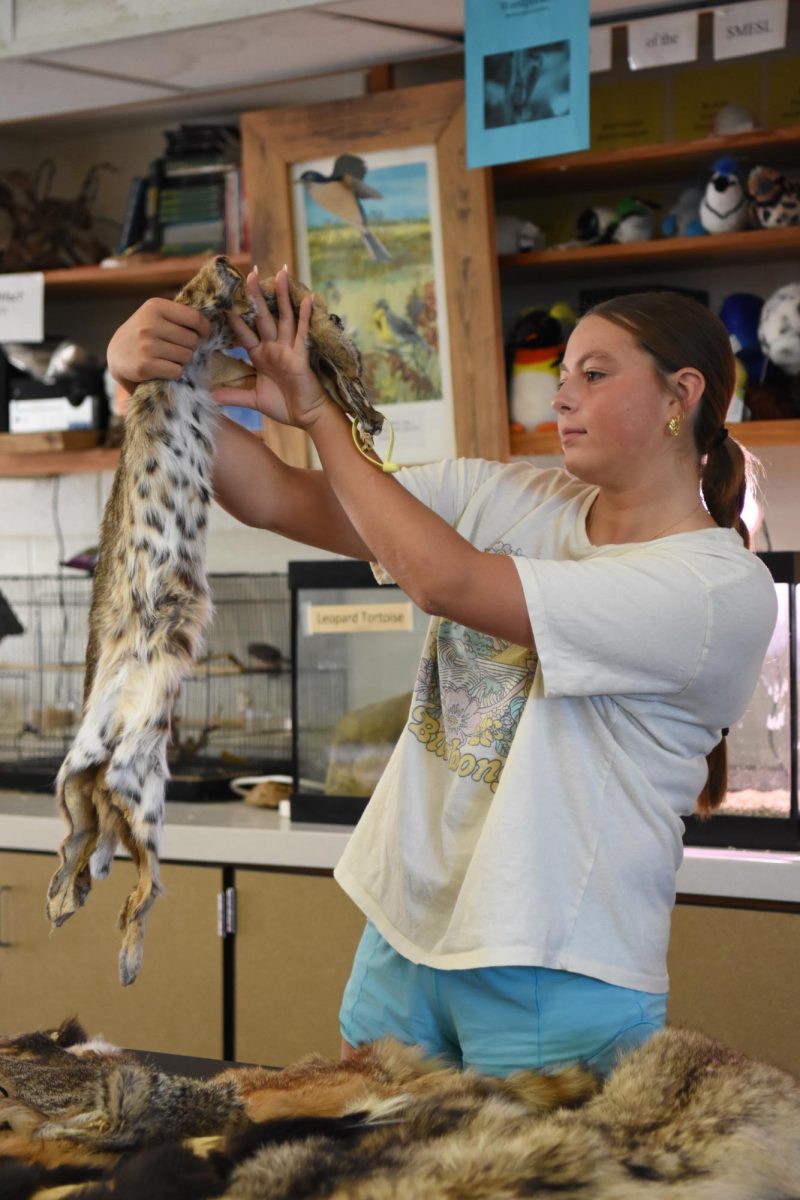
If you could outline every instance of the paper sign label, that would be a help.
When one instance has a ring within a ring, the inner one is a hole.
[[[612,25],[605,25],[590,28],[590,74],[611,69],[612,60]]]
[[[643,69],[696,60],[698,40],[698,15],[695,11],[687,13],[668,14],[658,17],[630,22],[627,27],[628,39],[628,60],[631,70]]]
[[[749,2],[723,6],[714,10],[714,59],[722,59],[766,52],[783,48],[786,42],[788,0],[749,0]]]
[[[12,341],[30,343],[41,343],[44,338],[44,275],[40,273],[0,274],[0,341]]]
[[[413,631],[413,605],[409,602],[376,604],[309,605],[307,609],[307,630],[309,634]]]

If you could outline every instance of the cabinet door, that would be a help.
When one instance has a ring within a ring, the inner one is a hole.
[[[364,917],[328,873],[300,873],[236,870],[237,916],[235,990],[235,1056],[238,1061],[283,1066],[314,1050],[338,1058],[340,1049],[338,1014],[343,989],[349,975],[353,955],[364,926]]]
[[[144,947],[144,961],[137,980],[125,989],[119,983],[117,969],[120,936],[116,926],[117,914],[136,877],[129,860],[116,860],[108,880],[95,883],[84,907],[51,935],[45,916],[46,890],[57,861],[54,855],[4,852],[0,854],[0,995],[0,1035],[58,1025],[65,1017],[76,1015],[88,1032],[129,1048],[205,1057],[222,1056],[222,944],[216,932],[216,896],[223,884],[219,868],[163,864],[162,871],[165,890],[150,912]]]
[[[671,1024],[695,1028],[757,1058],[770,1062],[800,1077],[800,971],[800,913],[764,911],[708,905],[677,904],[674,911],[669,959],[671,991],[667,1017]]]

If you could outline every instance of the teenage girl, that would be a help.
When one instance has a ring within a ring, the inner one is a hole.
[[[580,320],[567,345],[555,402],[565,469],[458,459],[385,474],[357,451],[348,421],[310,370],[306,342],[310,303],[305,300],[295,321],[281,271],[277,323],[261,298],[255,273],[247,281],[260,313],[255,334],[235,320],[236,333],[258,371],[255,391],[222,390],[219,401],[253,405],[272,418],[307,431],[323,470],[291,469],[241,426],[221,421],[215,472],[217,499],[242,522],[372,563],[432,617],[405,730],[334,874],[368,919],[339,1016],[345,1051],[388,1033],[488,1075],[582,1060],[601,1072],[664,1024],[667,998],[666,959],[684,815],[716,809],[726,792],[725,731],[741,717],[753,692],[777,614],[770,573],[751,552],[740,515],[746,483],[746,457],[723,424],[736,379],[734,359],[725,327],[708,309],[675,293],[646,293],[603,302]],[[178,378],[205,328],[201,314],[166,300],[149,300],[115,335],[108,349],[111,372],[127,386],[151,377]]]

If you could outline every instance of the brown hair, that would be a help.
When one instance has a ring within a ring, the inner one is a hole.
[[[707,306],[677,292],[651,291],[620,296],[596,304],[589,312],[624,328],[653,360],[656,371],[665,379],[682,368],[691,366],[702,373],[706,385],[693,421],[694,443],[700,466],[700,489],[706,509],[719,526],[735,528],[748,548],[750,544],[749,531],[740,517],[748,482],[753,482],[758,464],[736,440],[722,433],[736,381],[736,363],[726,328]],[[723,801],[727,788],[727,750],[724,736],[707,757],[708,779],[697,801],[697,816],[707,818]]]

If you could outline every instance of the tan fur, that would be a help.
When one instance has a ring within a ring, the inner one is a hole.
[[[256,311],[242,276],[223,255],[209,261],[177,296],[178,302],[202,311],[213,331],[199,346],[179,382],[153,380],[138,386],[131,400],[120,462],[103,518],[90,617],[81,726],[57,777],[57,799],[69,829],[47,894],[47,916],[57,928],[85,902],[94,880],[106,877],[119,844],[129,852],[137,871],[137,884],[118,915],[122,941],[119,963],[121,983],[131,984],[140,970],[147,915],[161,888],[158,854],[163,817],[171,714],[177,690],[196,659],[212,609],[205,573],[205,545],[217,410],[210,391],[222,383],[253,381],[253,368],[220,352],[234,341],[226,316],[234,312],[253,325]],[[315,298],[309,333],[311,359],[323,382],[340,405],[369,429],[379,429],[381,418],[368,403],[361,384],[359,354],[337,319]],[[294,280],[289,282],[295,306],[308,290]],[[275,310],[274,279],[262,287],[268,305]]]
[[[455,1070],[389,1039],[364,1048],[344,1064],[312,1054],[281,1072],[261,1068],[231,1069],[206,1082],[163,1077],[112,1051],[92,1051],[81,1029],[63,1027],[54,1034],[32,1033],[0,1044],[0,1083],[16,1103],[28,1105],[49,1119],[38,1129],[0,1135],[0,1189],[3,1185],[3,1158],[55,1167],[66,1162],[96,1165],[95,1154],[131,1148],[114,1171],[126,1168],[126,1196],[159,1197],[161,1163],[184,1163],[186,1191],[173,1173],[169,1196],[223,1195],[229,1200],[500,1200],[540,1197],[562,1200],[796,1200],[800,1193],[800,1089],[791,1077],[691,1031],[667,1029],[625,1057],[602,1086],[580,1068],[550,1075],[529,1071],[501,1080]],[[133,1150],[175,1137],[191,1139],[162,1158]],[[117,1195],[113,1173],[97,1194],[99,1200]],[[256,1124],[243,1120],[244,1111],[282,1118]],[[190,1179],[207,1180],[198,1191],[191,1190]]]

